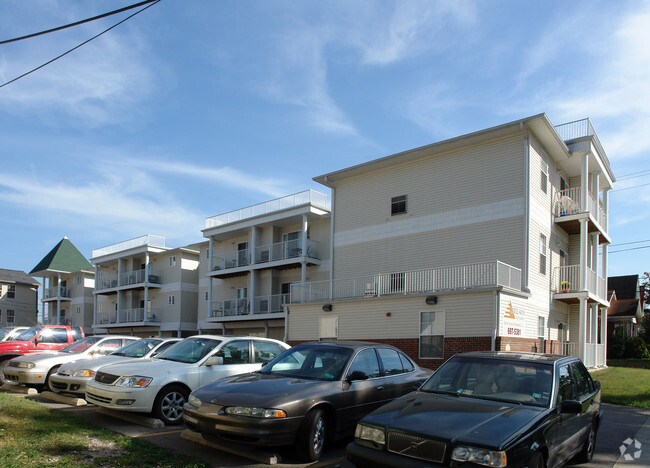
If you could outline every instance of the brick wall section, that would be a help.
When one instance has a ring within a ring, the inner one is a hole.
[[[491,349],[491,337],[468,337],[444,338],[444,358],[438,359],[421,359],[418,357],[419,353],[419,338],[383,339],[371,340],[374,342],[392,345],[403,351],[416,362],[419,366],[435,370],[454,354],[472,351],[485,351]],[[304,341],[291,341],[287,344],[294,346]]]
[[[534,352],[554,354],[558,354],[560,350],[558,341],[549,340],[545,340],[544,349],[540,349],[539,343],[539,339],[532,339],[508,337],[497,337],[496,350],[506,350],[507,345],[509,345],[511,351],[529,352],[533,351]]]

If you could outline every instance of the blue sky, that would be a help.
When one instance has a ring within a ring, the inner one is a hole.
[[[610,275],[636,274],[649,270],[650,200],[650,1],[605,1],[256,1],[164,0],[49,66],[0,89],[0,267],[28,271],[65,235],[89,258],[93,249],[146,234],[164,235],[170,247],[201,241],[204,218],[310,188],[325,191],[312,177],[387,155],[543,112],[556,124],[590,116],[619,180],[610,196]],[[104,13],[136,2],[125,1],[3,0],[0,4],[0,40],[26,35]],[[93,37],[129,14],[123,14],[32,39],[0,45],[0,85]]]

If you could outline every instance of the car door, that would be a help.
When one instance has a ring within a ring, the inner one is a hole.
[[[579,446],[580,440],[578,434],[580,426],[580,414],[564,413],[559,414],[554,428],[555,436],[555,450],[558,463],[564,460],[568,460]],[[567,363],[559,365],[557,382],[558,390],[556,402],[558,411],[563,401],[573,400],[577,399],[575,384],[571,370],[571,364]]]
[[[580,442],[577,447],[580,448],[587,435],[594,418],[594,412],[599,411],[599,401],[596,400],[597,392],[592,379],[584,365],[580,361],[576,361],[571,364],[571,369],[575,384],[576,392],[576,398],[582,405],[582,411],[578,416],[579,421],[577,430],[580,434]]]
[[[404,364],[409,362],[396,350],[388,348],[378,348],[377,350],[379,357],[385,382],[385,394],[386,402],[401,396],[415,390],[419,387],[419,383],[409,378],[406,372],[414,370],[413,366],[405,370]]]
[[[38,351],[55,350],[61,349],[62,345],[68,343],[68,335],[66,327],[50,327],[44,329],[36,338],[36,347]]]
[[[346,378],[356,371],[362,372],[369,377],[365,380],[342,381],[341,402],[339,416],[339,430],[343,432],[353,430],[358,420],[390,399],[386,386],[386,378],[381,375],[380,366],[375,348],[367,348],[359,351],[352,360],[345,375]]]
[[[223,358],[223,364],[209,366],[202,364],[199,369],[199,386],[201,386],[223,377],[249,372],[259,369],[262,366],[251,362],[250,340],[234,340],[223,343],[212,355]]]

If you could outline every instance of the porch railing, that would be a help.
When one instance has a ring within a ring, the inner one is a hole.
[[[573,293],[585,290],[593,294],[597,297],[602,299],[606,299],[606,282],[604,278],[598,275],[596,271],[588,268],[586,277],[588,282],[583,288],[580,283],[580,265],[569,265],[571,266],[555,267],[552,280],[552,289],[554,293]]]
[[[165,237],[156,235],[145,235],[139,237],[100,248],[92,251],[92,258],[93,258],[118,252],[145,245],[165,248]]]
[[[602,159],[603,163],[611,173],[611,166],[608,158],[589,118],[584,119],[578,120],[555,126],[556,131],[564,141],[569,141],[580,138],[591,137],[594,145]]]
[[[297,193],[251,206],[211,217],[205,219],[204,229],[215,227],[274,212],[286,209],[309,204],[328,210],[327,201],[327,195],[313,190],[309,190]]]
[[[293,259],[303,256],[301,239],[296,239],[277,243],[260,246],[254,248],[254,258],[256,264]],[[251,249],[243,249],[224,253],[216,253],[212,255],[212,271],[228,269],[249,266],[252,262],[251,253]],[[305,256],[318,259],[319,257],[319,243],[311,239],[307,239],[307,250]]]
[[[149,271],[148,276],[145,268],[140,270],[135,270],[126,272],[119,275],[119,282],[118,279],[118,275],[106,275],[96,280],[95,285],[95,291],[103,290],[113,288],[120,286],[132,285],[144,283],[146,278],[147,282],[155,284],[161,284],[161,272],[156,270]]]
[[[237,299],[213,302],[211,307],[209,316],[210,318],[225,317],[244,315],[250,314],[250,306],[249,301],[246,297],[241,299]]]
[[[556,217],[560,217],[570,215],[586,212],[588,211],[604,230],[607,226],[607,214],[604,208],[604,204],[600,198],[596,199],[597,198],[589,191],[587,199],[588,207],[582,206],[581,188],[576,187],[556,192],[553,210]]]
[[[291,303],[314,302],[325,300],[341,300],[368,297],[375,297],[399,294],[412,294],[502,286],[510,289],[521,290],[521,270],[499,261],[495,261],[421,270],[378,274],[338,280],[293,284],[291,288]]]
[[[59,286],[61,287],[54,287],[45,289],[44,294],[45,292],[45,299],[60,297],[71,298],[70,291],[67,287]]]
[[[149,322],[160,322],[160,310],[156,309],[152,309],[147,311],[143,308],[131,308],[129,309],[121,309],[118,315],[118,311],[104,312],[98,312],[96,316],[96,325],[109,324],[136,323]],[[146,321],[145,318],[145,311],[146,313]]]

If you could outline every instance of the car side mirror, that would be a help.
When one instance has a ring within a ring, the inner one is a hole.
[[[598,390],[602,389],[601,388],[601,384],[599,380],[595,380],[594,383],[595,388]]]
[[[582,405],[579,401],[571,400],[566,400],[561,402],[560,407],[560,414],[580,414],[582,411]]]
[[[350,382],[354,381],[367,380],[369,376],[365,373],[359,370],[355,370],[347,376],[346,381]]]
[[[36,345],[37,345],[42,342],[42,338],[41,336],[37,336],[34,341]]]
[[[212,356],[206,360],[205,365],[206,366],[208,366],[223,365],[224,359],[223,361],[223,357],[217,356]]]

